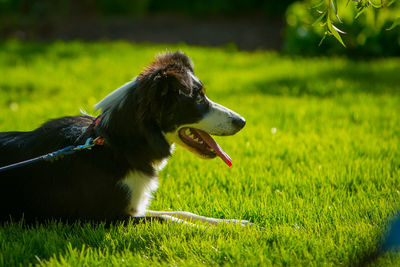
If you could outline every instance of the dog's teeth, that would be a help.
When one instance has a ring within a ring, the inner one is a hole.
[[[197,142],[199,142],[199,139],[197,138],[193,139]]]
[[[194,134],[190,134],[189,136],[193,139],[194,139]]]

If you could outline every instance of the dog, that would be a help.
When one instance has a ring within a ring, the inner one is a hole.
[[[81,145],[89,138],[102,138],[104,144],[95,146],[90,149],[82,150],[52,162],[42,161],[0,172],[0,222],[22,220],[28,222],[58,220],[69,222],[80,221],[112,222],[121,221],[130,221],[139,222],[151,220],[184,222],[201,221],[213,224],[220,222],[235,222],[244,225],[249,222],[242,220],[224,220],[200,216],[189,212],[179,211],[175,212],[153,211],[147,210],[153,191],[157,190],[158,182],[157,174],[171,155],[175,144],[180,145],[201,158],[208,159],[219,157],[230,166],[231,160],[210,135],[224,136],[233,135],[244,127],[245,119],[238,114],[208,99],[203,84],[194,74],[194,67],[190,58],[181,52],[168,52],[157,56],[138,76],[101,100],[95,107],[101,114],[96,118],[85,114],[51,120],[35,130],[28,132],[0,132],[0,167],[55,151],[71,145]]]

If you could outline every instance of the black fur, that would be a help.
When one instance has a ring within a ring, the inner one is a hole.
[[[81,151],[54,162],[39,162],[23,167],[0,173],[0,221],[17,220],[23,216],[26,221],[57,219],[68,221],[83,220],[106,221],[122,220],[130,216],[125,210],[128,204],[127,191],[117,184],[132,170],[143,172],[150,177],[156,175],[152,164],[170,156],[170,146],[162,133],[175,130],[179,125],[199,121],[208,111],[208,103],[201,92],[202,84],[190,78],[189,72],[193,72],[193,63],[183,53],[168,53],[161,56],[138,76],[135,87],[130,89],[123,101],[122,107],[102,111],[102,115],[108,114],[108,121],[103,120],[95,127],[94,118],[89,116],[67,117],[53,120],[30,132],[12,132],[0,133],[0,166],[18,162],[61,149],[66,146],[83,144],[87,138],[102,135],[105,139],[105,146],[95,146],[92,150]]]

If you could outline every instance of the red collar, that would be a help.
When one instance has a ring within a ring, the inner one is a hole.
[[[102,117],[100,114],[94,121],[94,125],[93,129],[96,129],[101,121],[102,121]]]
[[[104,145],[105,140],[104,139],[102,136],[99,136],[93,140],[93,143],[96,145],[100,145],[100,146]]]
[[[98,137],[93,140],[93,143],[96,145],[104,145],[105,140],[104,139],[103,137],[99,135]],[[96,130],[96,129],[101,121],[102,121],[102,118],[100,114],[94,121],[94,124],[93,129]]]

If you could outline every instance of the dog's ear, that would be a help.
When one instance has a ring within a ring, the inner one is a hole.
[[[171,93],[180,93],[184,91],[188,87],[186,83],[183,75],[179,72],[173,69],[168,69],[170,70],[162,70],[158,73],[155,75],[154,80],[156,83],[158,88],[159,94],[162,97],[166,95],[170,92]]]
[[[168,84],[168,76],[160,73],[158,73],[154,78],[155,84],[156,82],[158,88],[156,88],[160,90],[160,94],[161,96],[165,96],[168,92],[169,87]]]

